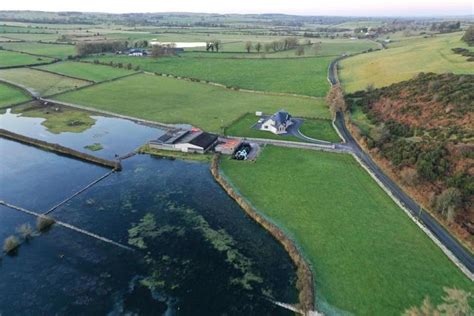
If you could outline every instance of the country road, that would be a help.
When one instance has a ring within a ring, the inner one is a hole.
[[[471,281],[474,271],[474,257],[467,249],[462,246],[458,240],[454,237],[427,212],[422,209],[422,206],[417,203],[410,197],[390,178],[385,174],[364,150],[359,145],[352,136],[346,127],[343,113],[339,112],[336,115],[335,125],[347,142],[344,144],[336,144],[336,149],[350,149],[365,165],[381,183],[384,186],[388,189],[393,196],[401,202],[403,206],[429,230],[434,236],[468,271],[468,277],[470,274]],[[338,84],[337,69],[337,63],[344,57],[341,57],[334,60],[330,65],[328,71],[328,81],[333,85]]]

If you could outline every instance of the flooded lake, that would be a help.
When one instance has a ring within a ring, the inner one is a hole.
[[[148,155],[137,155],[123,161],[123,171],[114,173],[53,211],[50,216],[58,220],[131,247],[133,251],[127,250],[58,225],[22,244],[15,256],[4,256],[0,263],[0,315],[20,314],[174,315],[292,315],[287,311],[275,305],[268,300],[296,303],[295,270],[286,252],[268,233],[246,216],[237,204],[220,188],[211,175],[207,163],[155,158]],[[42,213],[110,170],[0,138],[0,200]],[[39,136],[46,141],[71,144],[78,148],[99,138],[105,149],[96,153],[106,156],[125,153],[157,134],[160,130],[113,118],[95,117],[96,123],[89,129],[80,133],[49,133],[37,118],[27,123],[10,113],[1,115],[1,127],[30,136]],[[28,223],[34,227],[36,218],[0,204],[0,239],[15,234],[20,225]]]

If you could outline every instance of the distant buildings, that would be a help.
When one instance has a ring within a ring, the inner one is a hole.
[[[292,117],[289,113],[283,110],[280,110],[268,118],[263,120],[260,124],[261,124],[259,129],[263,131],[269,131],[275,134],[282,134],[286,133],[289,126],[293,124]]]
[[[130,49],[128,52],[128,56],[147,56],[148,54],[146,50],[142,49]]]

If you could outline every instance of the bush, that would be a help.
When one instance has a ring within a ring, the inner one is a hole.
[[[12,253],[19,247],[20,243],[17,237],[16,237],[12,235],[12,236],[7,237],[4,241],[3,249],[5,251],[3,252],[10,253],[8,254]]]
[[[17,228],[17,232],[21,235],[24,240],[28,240],[32,238],[33,236],[33,229],[30,224],[26,223],[27,224],[22,224],[21,226]]]
[[[37,218],[37,223],[36,223],[38,231],[44,232],[45,231],[49,229],[55,222],[55,221],[53,218],[45,216],[41,216]]]

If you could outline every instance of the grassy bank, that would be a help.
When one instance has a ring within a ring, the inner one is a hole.
[[[330,117],[330,113],[323,99],[315,99],[285,96],[278,96],[232,91],[220,87],[151,75],[142,74],[125,78],[57,96],[54,98],[60,101],[69,102],[126,115],[166,123],[188,123],[199,127],[208,131],[221,132],[223,127],[227,126],[244,114],[249,112],[262,111],[270,113],[285,108],[295,116],[316,117]]]
[[[462,33],[452,33],[450,34],[438,35],[432,38],[424,38],[408,39],[395,43],[388,49],[367,54],[363,54],[345,59],[340,63],[341,68],[340,77],[343,86],[346,91],[351,92],[358,90],[365,89],[368,84],[372,84],[376,87],[386,86],[396,82],[410,79],[419,72],[426,72],[445,73],[445,72],[474,74],[474,68],[472,62],[467,62],[466,57],[455,54],[450,49],[460,47],[466,47],[466,44],[460,40]]]
[[[216,82],[229,86],[262,91],[297,94],[321,97],[325,96],[330,87],[326,79],[327,67],[333,57],[280,59],[247,59],[231,58],[227,59],[219,58],[205,58],[171,57],[155,59],[151,58],[140,58],[125,56],[113,56],[91,57],[90,60],[98,59],[102,62],[119,62],[126,64],[139,65],[141,69],[149,71],[170,74]]]
[[[101,65],[96,65],[87,63],[73,62],[61,62],[53,64],[39,67],[37,68],[43,69],[60,74],[74,77],[86,80],[90,80],[96,82],[98,82],[123,76],[133,73],[133,71],[121,68],[117,68]]]
[[[86,85],[90,83],[89,82],[48,73],[42,71],[26,68],[18,68],[14,69],[8,69],[0,70],[0,78],[25,86],[34,90],[43,96],[50,95]]]
[[[21,115],[27,117],[42,118],[46,119],[41,124],[47,128],[49,132],[56,134],[65,132],[80,133],[92,127],[95,123],[95,119],[92,118],[90,113],[67,107],[55,106],[40,106],[35,103],[29,104],[19,107],[14,108],[12,113],[21,113]]]
[[[317,301],[320,309],[329,314],[345,311],[360,315],[398,315],[412,305],[420,305],[426,294],[435,299],[443,296],[443,287],[455,287],[474,291],[473,285],[449,260],[441,251],[392,201],[351,156],[286,148],[266,147],[256,163],[244,163],[226,159],[222,159],[222,169],[226,175],[250,202],[294,237],[312,264],[316,282]]]
[[[197,161],[210,162],[213,156],[209,154],[201,154],[187,153],[175,151],[163,150],[152,148],[148,145],[143,145],[138,151],[139,153],[144,154],[148,154],[159,157],[166,158],[186,160],[192,160]]]
[[[19,89],[6,84],[0,83],[0,107],[2,107],[22,102],[29,100],[31,97],[23,92],[23,91]]]

